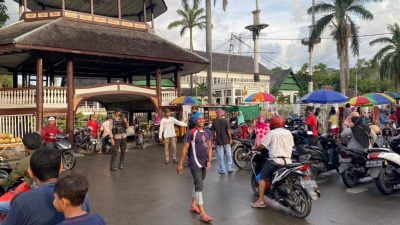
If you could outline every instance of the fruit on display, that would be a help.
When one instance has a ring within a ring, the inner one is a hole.
[[[0,133],[0,144],[4,144],[17,143],[22,143],[22,138],[20,137],[14,137],[14,135],[9,133]]]

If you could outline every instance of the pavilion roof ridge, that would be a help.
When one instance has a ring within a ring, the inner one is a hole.
[[[59,18],[54,20],[53,20],[50,22],[36,28],[15,38],[14,39],[14,43],[15,43],[27,36],[31,35],[31,34],[36,32],[52,24],[57,22],[58,21],[62,19],[63,18]]]

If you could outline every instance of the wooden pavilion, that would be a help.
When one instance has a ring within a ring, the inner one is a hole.
[[[160,110],[164,96],[171,96],[175,97],[180,95],[180,76],[198,72],[205,68],[208,64],[207,60],[155,35],[154,30],[154,19],[167,10],[165,0],[15,0],[20,3],[21,18],[19,22],[0,29],[0,73],[13,73],[13,88],[0,90],[0,115],[33,114],[35,119],[35,130],[41,130],[44,116],[64,112],[67,116],[67,133],[73,135],[75,112],[80,103],[85,100],[98,101],[110,107],[124,107],[127,111]],[[165,90],[161,88],[161,78],[171,78],[175,84],[175,89]],[[60,77],[66,80],[66,87],[55,87],[55,79]],[[94,85],[82,86],[80,80],[82,78],[98,81]],[[147,87],[131,85],[133,80],[146,80]],[[156,79],[156,88],[151,88],[150,81]],[[0,126],[3,121],[0,116]]]

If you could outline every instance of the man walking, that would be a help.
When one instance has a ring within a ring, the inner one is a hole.
[[[121,153],[120,155],[119,170],[123,170],[124,166],[124,162],[126,149],[127,135],[126,129],[129,127],[127,119],[122,117],[122,110],[120,109],[116,109],[115,112],[115,116],[113,120],[111,121],[110,126],[110,131],[111,129],[110,135],[112,147],[111,157],[110,168],[111,171],[116,171],[118,170],[116,164],[116,159],[118,152],[119,148]]]
[[[231,147],[232,142],[233,142],[230,128],[228,122],[225,118],[225,113],[223,109],[217,109],[217,114],[218,118],[213,122],[212,130],[215,138],[214,139],[216,143],[218,153],[219,163],[219,168],[218,172],[221,174],[226,174],[226,169],[227,167],[227,169],[229,173],[233,172],[233,163]],[[226,154],[228,163],[226,167],[224,155],[225,152]]]
[[[160,124],[159,137],[161,141],[161,138],[164,142],[165,154],[165,164],[168,164],[170,159],[169,154],[169,148],[171,145],[172,149],[172,156],[174,163],[178,163],[176,156],[176,136],[175,129],[174,125],[182,126],[186,126],[186,123],[179,121],[173,117],[171,117],[171,113],[169,109],[165,109],[164,112],[164,117],[161,121]]]

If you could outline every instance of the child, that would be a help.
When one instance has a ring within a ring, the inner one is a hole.
[[[105,221],[102,217],[98,215],[85,212],[81,207],[83,203],[88,190],[88,183],[87,179],[83,176],[79,174],[75,173],[71,173],[58,179],[55,185],[54,190],[54,196],[55,198],[53,202],[55,208],[60,212],[64,213],[65,220],[57,225],[67,225],[65,224],[74,225],[105,225]]]

